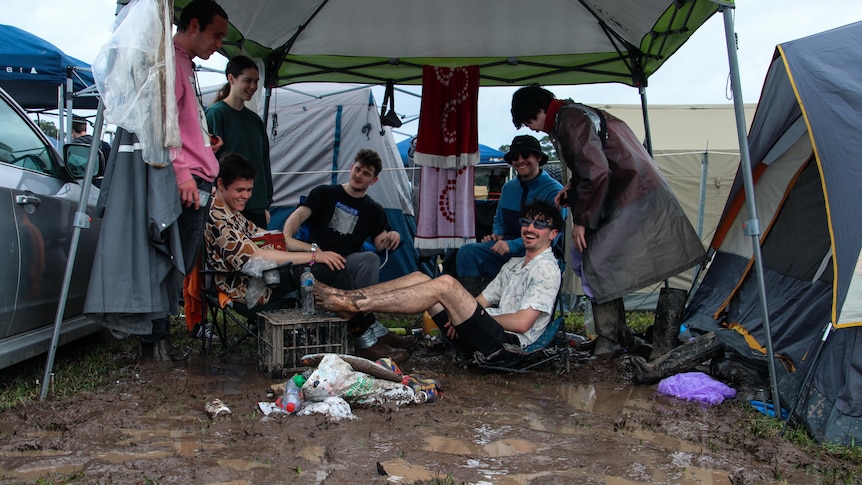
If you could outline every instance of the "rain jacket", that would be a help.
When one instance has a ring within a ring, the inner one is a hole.
[[[585,226],[587,247],[584,256],[584,276],[598,304],[610,301],[679,273],[704,261],[706,256],[703,246],[690,222],[648,152],[626,124],[610,114],[569,101],[557,111],[550,136],[560,158],[571,171],[571,186],[567,193],[569,209],[574,223]]]

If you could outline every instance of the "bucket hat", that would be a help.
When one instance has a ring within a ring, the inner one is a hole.
[[[504,156],[504,160],[510,164],[515,160],[519,154],[525,151],[530,151],[535,153],[539,159],[539,166],[542,166],[546,164],[548,160],[548,156],[542,151],[540,143],[535,137],[528,135],[519,135],[514,138],[510,146],[509,150]]]

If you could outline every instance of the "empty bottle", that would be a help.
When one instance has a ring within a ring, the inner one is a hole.
[[[286,382],[285,391],[279,402],[275,403],[280,407],[290,414],[297,412],[302,407],[302,401],[301,388],[296,384],[295,376]]]
[[[314,314],[315,310],[314,298],[313,294],[314,280],[315,280],[310,267],[306,267],[300,278],[301,294],[301,312],[303,316],[310,316]]]
[[[584,321],[585,331],[587,338],[591,340],[597,337],[597,336],[591,300],[585,296],[582,300],[584,304]]]

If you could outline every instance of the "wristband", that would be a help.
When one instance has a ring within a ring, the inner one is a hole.
[[[316,254],[318,249],[318,245],[314,243],[312,243],[310,247],[311,257],[311,261],[309,262],[309,266],[313,266],[315,264]]]

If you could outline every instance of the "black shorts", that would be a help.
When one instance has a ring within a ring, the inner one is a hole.
[[[460,352],[471,354],[476,351],[481,352],[484,356],[488,356],[501,349],[504,343],[508,343],[520,346],[520,341],[516,334],[506,332],[503,328],[482,306],[478,304],[472,316],[456,327],[457,337],[452,342],[456,349]],[[446,336],[445,324],[450,318],[445,310],[433,316],[433,320]]]

